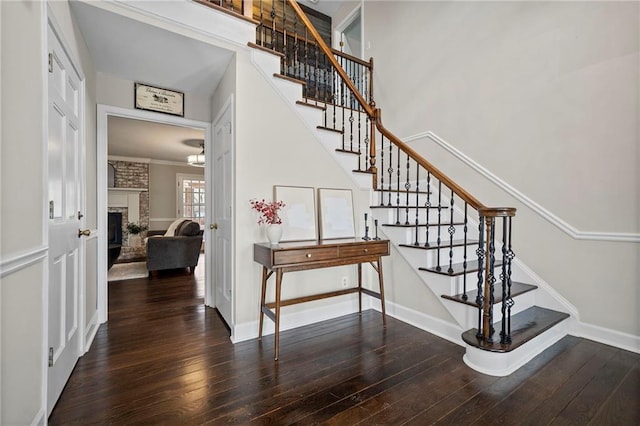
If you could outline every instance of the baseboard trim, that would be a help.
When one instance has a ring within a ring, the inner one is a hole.
[[[98,320],[98,312],[96,311],[91,319],[87,325],[85,329],[86,330],[84,338],[83,355],[88,352],[93,341],[97,333],[99,327]]]
[[[518,200],[549,222],[573,238],[579,240],[603,241],[614,242],[624,242],[629,243],[640,242],[640,233],[626,233],[591,231],[581,231],[548,210],[497,176],[446,141],[431,131],[427,131],[401,139],[405,142],[410,142],[423,139],[429,139],[457,158],[487,179]]]
[[[48,251],[48,246],[42,245],[13,255],[5,259],[0,262],[0,278],[13,274],[34,264],[42,261],[46,258]]]
[[[463,330],[455,324],[443,320],[386,300],[386,314],[396,319],[444,339],[458,345],[463,346],[465,345],[461,337]],[[371,308],[380,312],[381,309],[379,300],[369,297],[371,300]]]
[[[293,313],[282,313],[280,331],[283,331],[323,321],[358,312],[358,300],[356,296],[351,295],[341,296],[343,300],[327,306],[316,307]],[[256,320],[235,325],[233,331],[231,338],[232,343],[236,343],[257,338],[259,329],[259,321]],[[263,336],[269,335],[274,333],[274,323],[269,319],[265,317],[263,332]]]
[[[45,425],[47,424],[46,420],[47,420],[45,408],[41,408],[36,415],[33,420],[31,424],[33,426],[40,426]]]
[[[625,350],[636,353],[640,353],[640,336],[638,336],[614,330],[591,324],[582,322],[578,323],[577,332],[571,334],[576,336],[619,348]]]

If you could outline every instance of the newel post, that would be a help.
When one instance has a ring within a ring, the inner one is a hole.
[[[516,208],[482,208],[478,209],[480,217],[479,231],[478,266],[478,294],[476,301],[479,310],[478,317],[478,331],[476,337],[482,340],[487,344],[493,344],[493,335],[495,330],[493,326],[494,313],[493,308],[495,300],[495,284],[497,280],[495,275],[496,257],[496,233],[500,231],[496,225],[496,219],[501,217],[503,222],[501,240],[502,238],[502,262],[500,278],[503,297],[502,314],[502,329],[500,335],[500,344],[510,344],[510,324],[511,308],[514,302],[511,297],[511,262],[514,256],[511,244],[511,218],[515,216]]]

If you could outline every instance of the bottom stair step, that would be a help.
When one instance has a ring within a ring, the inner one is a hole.
[[[512,316],[511,321],[511,335],[512,343],[508,345],[500,345],[500,333],[502,326],[502,322],[498,322],[494,324],[495,330],[493,337],[493,343],[489,344],[476,337],[477,332],[476,328],[468,330],[462,334],[463,341],[471,346],[484,350],[494,352],[509,352],[521,346],[544,332],[569,317],[569,314],[556,311],[536,306],[534,306]],[[494,311],[494,315],[500,313]]]

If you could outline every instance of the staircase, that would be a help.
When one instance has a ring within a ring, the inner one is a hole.
[[[507,207],[487,207],[381,125],[381,110],[376,108],[373,96],[373,61],[364,61],[328,48],[295,0],[281,0],[277,9],[275,3],[265,3],[270,9],[253,18],[269,17],[269,22],[260,21],[257,26],[257,43],[250,43],[252,60],[268,81],[287,102],[318,140],[352,178],[359,188],[371,190],[371,215],[375,224],[370,229],[389,239],[434,294],[439,295],[444,306],[456,321],[460,331],[459,343],[467,347],[464,359],[469,366],[483,373],[499,376],[508,375],[567,334],[571,308],[565,301],[520,262],[516,261],[512,243],[512,227],[516,209]]]

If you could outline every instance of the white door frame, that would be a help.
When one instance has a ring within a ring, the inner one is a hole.
[[[349,25],[356,19],[360,16],[361,22],[361,52],[359,52],[353,56],[358,56],[363,60],[365,56],[364,25],[364,0],[361,0],[360,2],[341,22],[335,26],[333,40],[333,48],[339,51],[341,50],[340,41],[340,36]]]
[[[142,120],[165,124],[202,129],[205,133],[205,154],[212,148],[211,133],[211,123],[199,121],[142,110],[131,109],[101,104],[97,104],[97,162],[96,166],[97,174],[98,250],[98,260],[97,264],[98,274],[98,319],[100,323],[106,322],[108,318],[107,251],[107,213],[108,205],[107,201],[108,195],[107,171],[108,153],[108,116],[114,116]],[[213,292],[209,256],[205,256],[205,305],[210,306],[214,305],[212,298]],[[208,179],[210,166],[208,157],[205,167],[205,177],[206,187],[210,187],[213,183]],[[211,210],[206,210],[207,222],[211,222]],[[212,248],[207,240],[205,251],[209,252]]]

